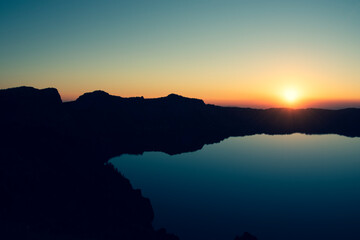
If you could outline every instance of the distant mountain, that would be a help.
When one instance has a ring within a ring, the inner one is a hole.
[[[71,131],[70,135],[76,133],[86,137],[90,129],[103,137],[101,144],[105,142],[112,155],[124,153],[139,153],[150,150],[162,151],[171,154],[200,149],[203,145],[220,141],[230,136],[241,136],[255,134],[290,134],[296,132],[308,134],[338,134],[351,137],[360,136],[360,127],[358,123],[360,119],[360,109],[327,110],[321,109],[265,109],[267,110],[245,108],[223,107],[205,104],[202,100],[187,98],[173,94],[166,97],[153,99],[145,99],[141,97],[131,98],[124,98],[113,96],[101,91],[95,91],[81,96],[75,101],[64,104],[64,110],[72,119],[60,125],[65,127],[64,131]]]
[[[0,90],[1,135],[0,140],[0,229],[1,239],[152,239],[157,240],[178,239],[175,235],[169,234],[163,229],[154,231],[152,224],[154,214],[149,200],[142,196],[140,190],[134,190],[129,181],[116,171],[107,161],[112,157],[126,153],[140,154],[146,151],[160,151],[170,154],[174,154],[201,149],[206,144],[218,142],[230,136],[242,136],[254,134],[290,134],[296,132],[308,134],[339,134],[351,137],[360,136],[360,109],[327,110],[321,109],[265,109],[235,108],[207,105],[202,100],[187,98],[174,94],[162,98],[146,99],[141,97],[125,98],[110,95],[102,91],[86,93],[74,101],[63,103],[57,90],[52,88],[41,90],[29,87]],[[238,239],[256,239],[247,233]]]

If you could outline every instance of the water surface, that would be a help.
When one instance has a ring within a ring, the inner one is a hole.
[[[142,155],[123,155],[111,160],[115,167],[129,179],[135,188],[140,188],[144,196],[150,198],[155,214],[154,224],[155,228],[165,227],[168,231],[177,234],[181,240],[209,239],[218,240],[234,239],[235,235],[247,231],[257,236],[259,240],[336,239],[360,239],[360,138],[350,138],[334,135],[313,135],[294,134],[273,136],[265,135],[258,135],[243,137],[233,137],[213,145],[207,145],[199,151],[171,156],[158,152],[147,152]]]

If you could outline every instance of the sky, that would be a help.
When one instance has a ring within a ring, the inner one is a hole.
[[[217,0],[183,0],[151,1],[147,0],[117,1],[44,0],[40,1],[0,0],[0,88],[31,86],[38,88],[54,87],[58,89],[64,101],[74,100],[83,93],[100,89],[121,97],[140,96],[151,98],[176,93],[184,96],[204,99],[208,103],[231,106],[267,108],[272,107],[325,107],[329,108],[360,107],[360,1],[348,0],[305,0],[301,1],[267,0],[241,0],[235,1]]]

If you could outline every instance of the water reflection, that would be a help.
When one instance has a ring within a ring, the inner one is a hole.
[[[358,203],[360,199],[360,139],[331,135],[313,135],[293,134],[272,136],[266,135],[259,135],[229,138],[218,144],[205,146],[201,151],[170,156],[159,152],[148,152],[142,155],[124,155],[110,160],[131,182],[135,188],[140,188],[145,196],[150,198],[155,212],[155,227],[164,227],[170,232],[176,233],[182,240],[203,239],[231,239],[235,235],[247,230],[263,240],[282,239],[343,239],[349,236],[360,236],[360,207]]]

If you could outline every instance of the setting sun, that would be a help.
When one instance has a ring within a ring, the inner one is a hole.
[[[285,89],[283,93],[283,97],[286,102],[290,104],[292,104],[296,102],[298,100],[299,96],[299,95],[297,90],[292,88],[288,88],[290,89]]]

